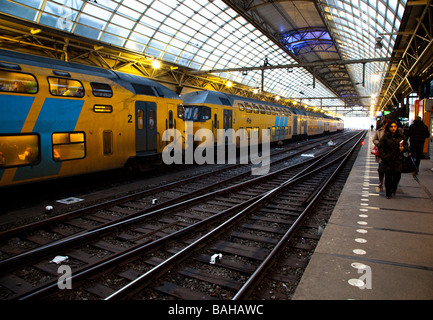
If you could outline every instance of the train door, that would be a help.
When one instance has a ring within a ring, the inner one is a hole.
[[[231,129],[232,127],[233,118],[232,115],[233,111],[231,110],[224,110],[223,113],[223,129]]]
[[[152,102],[136,101],[135,107],[136,111],[136,152],[142,152],[147,151],[156,150],[157,148],[156,111],[156,103]]]
[[[293,135],[298,135],[298,118],[297,116],[293,116]]]

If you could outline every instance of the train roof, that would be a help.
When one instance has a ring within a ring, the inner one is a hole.
[[[239,99],[243,101],[258,104],[263,104],[276,107],[281,107],[291,109],[286,106],[251,98],[239,96],[237,95],[224,93],[216,91],[206,90],[198,91],[192,92],[182,95],[182,100],[183,98],[184,103],[205,103],[220,104],[228,106],[234,106],[234,101]]]
[[[181,96],[184,103],[207,103],[230,106],[233,106],[234,100],[231,95],[215,91],[203,90],[205,91],[196,91],[185,94]]]
[[[216,91],[206,90],[201,91],[197,91],[188,93],[181,96],[185,104],[203,103],[220,104],[233,107],[235,99],[240,99],[244,101],[259,104],[263,104],[271,106],[287,108],[294,114],[297,115],[311,116],[328,119],[337,119],[337,118],[327,115],[320,113],[305,110],[294,107],[289,107],[275,103],[260,100],[251,98],[238,96],[233,94],[229,94]]]
[[[176,99],[181,99],[174,91],[155,81],[139,76],[92,66],[85,65],[77,63],[64,61],[40,56],[0,49],[0,66],[2,68],[1,61],[11,64],[24,64],[51,69],[59,71],[76,72],[108,78],[136,94],[141,94]]]
[[[119,79],[112,79],[127,89],[137,94],[142,94],[152,96],[161,97],[180,100],[180,96],[170,89],[159,83],[155,81],[142,77],[135,75],[128,74],[119,72],[115,72]]]

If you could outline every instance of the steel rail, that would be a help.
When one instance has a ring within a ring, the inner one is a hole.
[[[202,195],[191,198],[191,193],[183,196],[147,209],[142,210],[131,216],[93,228],[57,241],[54,241],[39,247],[4,259],[0,261],[0,274],[9,269],[16,267],[17,265],[26,263],[38,258],[45,257],[69,247],[80,244],[84,241],[88,241],[96,237],[109,233],[113,229],[128,225],[149,217],[168,212],[195,204],[218,195],[233,191],[246,185],[264,181],[282,173],[284,171],[290,170],[326,156],[326,153],[315,158],[310,159],[286,168],[281,169],[263,176],[258,177]],[[205,191],[213,188],[223,182],[219,182],[201,190]],[[329,152],[333,152],[342,146],[338,146]],[[233,180],[239,176],[228,179]]]
[[[210,172],[200,174],[177,181],[171,182],[167,184],[131,194],[97,204],[75,210],[43,220],[0,232],[0,238],[4,238],[10,236],[19,234],[27,231],[28,230],[33,230],[40,227],[74,218],[78,216],[100,210],[135,199],[135,198],[144,196],[178,186],[183,185],[189,182],[214,175],[217,173],[243,166],[245,164],[233,164],[233,165]],[[162,208],[166,202],[153,206],[153,210],[160,207]],[[287,150],[282,150],[271,155],[273,156],[289,151]],[[310,147],[313,148],[321,144],[320,140]],[[272,164],[277,163],[281,161],[285,161],[285,159],[281,159],[271,163]],[[300,152],[291,155],[288,157],[293,157],[300,153]],[[120,219],[116,221],[122,220]]]
[[[229,217],[252,203],[256,203],[259,199],[263,197],[263,193],[255,197],[203,220],[159,239],[146,244],[140,244],[130,248],[126,251],[115,254],[95,264],[86,266],[85,268],[73,274],[70,279],[75,283],[79,283],[98,272],[112,268],[123,262],[136,256],[157,249],[169,241],[173,240],[190,231],[213,223],[222,217]],[[319,172],[322,168],[313,169],[321,159],[334,153],[340,148],[353,139],[352,136],[349,140],[332,150],[315,159],[310,159],[301,163],[292,166],[288,168],[281,169],[274,173],[269,175],[275,176],[280,174],[295,167],[313,162],[309,166],[300,173],[290,179],[296,181],[302,172],[309,172],[309,175]],[[54,281],[27,293],[15,298],[21,300],[33,299],[44,296],[57,289],[57,282]],[[240,187],[246,183],[240,183]]]
[[[142,275],[122,288],[118,290],[104,300],[116,300],[132,294],[141,288],[149,284],[154,278],[159,276],[178,263],[188,256],[188,254],[203,247],[209,239],[223,232],[231,225],[250,212],[256,210],[272,197],[273,197],[282,190],[294,184],[299,181],[317,173],[339,160],[342,156],[323,166],[317,167],[317,166],[326,156],[330,156],[337,151],[334,149],[322,157],[321,157],[297,174],[277,187],[262,194],[253,202],[213,230],[209,232],[175,254],[152,269]]]
[[[358,145],[357,142],[347,153],[338,159],[343,158],[341,162],[331,175],[324,181],[319,189],[312,195],[312,199],[306,207],[280,240],[252,275],[235,295],[232,300],[237,300],[246,299],[250,295],[257,283],[261,281],[267,271],[274,261],[275,256],[286,246],[289,239],[294,235],[300,224],[308,213],[309,213],[327,187],[334,179],[353,153]],[[363,134],[358,141],[359,142],[364,138],[366,133]],[[287,186],[282,185],[281,188],[285,188]]]

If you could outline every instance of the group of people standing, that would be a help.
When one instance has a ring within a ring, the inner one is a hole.
[[[398,122],[385,118],[382,123],[382,127],[377,130],[372,142],[377,146],[379,154],[376,156],[376,160],[379,164],[378,173],[379,171],[379,187],[382,188],[385,183],[385,191],[387,200],[394,197],[400,180],[403,167],[403,153],[409,151],[408,140],[410,144],[410,152],[416,167],[415,175],[419,172],[419,166],[423,151],[425,139],[430,137],[428,128],[423,122],[420,117],[417,117],[406,133],[398,126]]]

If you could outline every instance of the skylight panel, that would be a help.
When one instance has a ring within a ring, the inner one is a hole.
[[[177,7],[176,11],[177,11],[183,14],[188,17],[192,17],[195,13],[194,14],[194,10],[193,10],[187,6],[185,5],[181,5]]]
[[[170,16],[173,11],[173,8],[159,1],[158,5],[153,7],[156,8],[154,9],[161,13],[165,16]]]
[[[159,29],[161,32],[162,33],[170,36],[171,38],[176,36],[177,32],[178,32],[176,28],[172,28],[171,26],[166,24],[162,24]]]
[[[135,31],[147,36],[152,37],[155,31],[155,29],[141,24],[137,24],[135,27]]]
[[[172,38],[172,37],[160,32],[157,32],[154,37],[154,38],[163,43],[170,43],[170,42]]]
[[[157,21],[162,22],[166,19],[166,15],[163,14],[157,11],[152,8],[150,8],[146,11],[145,15],[148,17],[152,18],[152,19]]]
[[[188,16],[185,15],[178,11],[174,10],[170,15],[171,18],[179,23],[185,24],[189,19]]]
[[[181,41],[177,38],[173,38],[170,43],[170,45],[180,49],[183,49],[186,45],[186,43],[182,41]]]
[[[103,9],[91,4],[86,4],[83,9],[83,13],[85,13],[91,16],[98,17],[96,18],[102,19],[108,21],[111,17],[113,13],[107,10]]]
[[[130,18],[134,20],[136,20],[140,18],[141,14],[136,11],[133,10],[124,6],[119,6],[117,10],[117,12]]]
[[[157,21],[146,16],[143,16],[140,20],[140,22],[147,26],[148,26],[154,29],[158,29],[161,24],[161,22]]]

